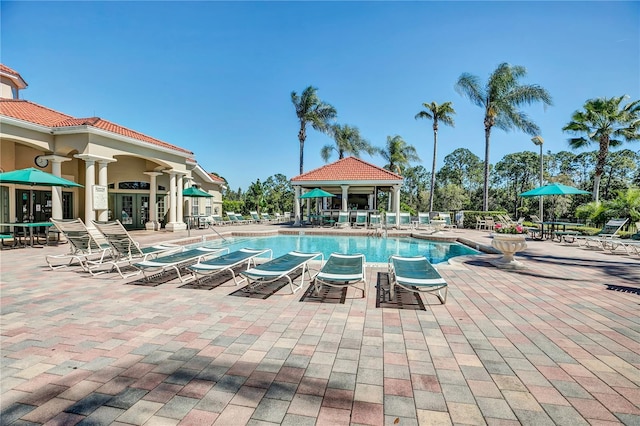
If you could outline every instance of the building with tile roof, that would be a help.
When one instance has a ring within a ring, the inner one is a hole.
[[[319,188],[334,195],[334,197],[328,197],[322,200],[322,209],[326,214],[334,216],[340,211],[366,211],[370,213],[378,212],[377,195],[378,191],[390,192],[392,196],[392,211],[398,212],[395,218],[399,218],[400,206],[400,189],[404,177],[355,157],[347,157],[302,174],[291,179],[295,192],[295,207],[296,224],[300,224],[301,216],[300,198],[305,192],[315,188]],[[311,200],[307,200],[307,209],[310,210]]]
[[[27,87],[27,82],[14,70],[0,63],[0,166],[4,172],[36,166],[48,172],[82,184],[84,188],[31,188],[24,185],[0,185],[0,222],[8,222],[29,220],[46,221],[50,218],[68,218],[83,217],[87,225],[92,220],[120,219],[128,229],[158,229],[163,226],[170,230],[185,229],[184,216],[221,214],[224,180],[203,170],[191,151],[125,127],[99,117],[78,118],[20,98],[20,91]],[[201,201],[182,198],[182,190],[194,184],[214,196]],[[95,191],[104,191],[105,187],[108,194],[108,206],[94,204]],[[32,203],[28,202],[30,189],[34,189]]]

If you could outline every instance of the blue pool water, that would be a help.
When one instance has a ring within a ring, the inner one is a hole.
[[[425,255],[432,264],[444,262],[453,257],[479,253],[478,251],[457,243],[437,242],[406,237],[389,238],[372,237],[308,235],[275,235],[263,237],[229,237],[224,240],[207,241],[204,245],[208,247],[227,247],[232,251],[245,247],[258,249],[263,248],[272,248],[274,257],[280,256],[294,250],[304,252],[322,252],[326,260],[331,253],[364,253],[367,262],[387,262],[392,253],[407,256]]]

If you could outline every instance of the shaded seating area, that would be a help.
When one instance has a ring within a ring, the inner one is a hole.
[[[405,257],[394,255],[390,257],[388,266],[389,270],[390,292],[390,298],[394,300],[396,291],[395,287],[398,286],[415,293],[427,293],[436,292],[436,295],[442,304],[446,303],[447,294],[448,288],[447,283],[429,261],[424,256],[410,257]],[[444,294],[441,293],[444,289]]]
[[[247,279],[248,287],[252,287],[263,284],[267,284],[283,278],[287,279],[293,294],[304,286],[304,275],[306,271],[310,280],[312,279],[308,263],[313,260],[320,260],[323,264],[324,260],[324,256],[321,252],[313,253],[307,253],[292,251],[291,252],[249,269],[240,273],[240,274]],[[290,275],[299,269],[302,269],[300,283],[294,286],[294,283]]]
[[[131,265],[133,262],[142,261],[159,256],[159,255],[182,250],[182,247],[174,244],[161,244],[145,247],[141,247],[139,243],[135,241],[124,227],[119,220],[103,222],[101,221],[91,221],[95,227],[102,235],[110,246],[112,255],[111,259],[101,259],[97,261],[87,261],[88,266],[87,270],[93,275],[103,274],[116,269],[122,278],[137,275],[139,271],[128,273],[124,273],[121,267]]]
[[[272,249],[260,249],[242,248],[242,249],[219,256],[209,260],[201,261],[187,267],[198,280],[202,277],[206,277],[216,275],[227,271],[231,274],[236,286],[246,281],[246,278],[238,279],[234,269],[247,262],[247,269],[251,268],[252,265],[255,266],[255,258],[262,255],[269,253],[269,259],[272,258]]]
[[[81,266],[84,270],[88,270],[86,263],[89,259],[101,263],[104,259],[112,256],[111,245],[107,242],[99,242],[90,232],[82,220],[78,219],[49,219],[54,226],[68,241],[69,252],[63,254],[53,255],[48,255],[44,258],[51,269],[55,269],[70,266],[76,263]]]
[[[332,253],[327,261],[313,280],[313,284],[317,296],[320,290],[323,285],[341,288],[352,286],[356,288],[356,284],[362,283],[363,299],[367,294],[367,285],[365,271],[365,264],[366,262],[364,254],[342,254]]]
[[[163,274],[173,269],[181,282],[188,282],[196,277],[192,274],[184,279],[180,270],[193,263],[200,262],[206,258],[228,250],[228,249],[197,247],[159,257],[152,260],[146,260],[141,262],[133,263],[132,266],[138,270],[137,273],[142,272],[146,280],[149,280],[150,276],[159,274]]]

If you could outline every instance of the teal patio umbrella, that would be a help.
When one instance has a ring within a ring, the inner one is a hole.
[[[0,183],[18,184],[29,185],[30,187],[29,220],[31,223],[33,212],[33,186],[47,186],[72,187],[82,187],[83,185],[77,183],[35,168],[27,168],[1,173],[0,174]]]
[[[200,198],[212,198],[212,195],[196,187],[192,186],[183,190],[182,195],[187,197]],[[190,219],[187,228],[188,232],[188,236],[190,236],[191,222]],[[191,207],[191,204],[188,205]],[[189,214],[189,218],[191,217]]]
[[[518,194],[519,196],[524,197],[547,196],[548,195],[565,195],[586,194],[590,194],[589,192],[570,186],[565,185],[558,183],[554,183],[546,185]]]
[[[317,198],[330,197],[334,197],[335,195],[323,190],[319,188],[316,188],[300,196],[301,199]]]

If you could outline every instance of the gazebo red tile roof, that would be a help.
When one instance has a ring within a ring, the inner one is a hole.
[[[3,74],[7,77],[14,81],[20,89],[26,88],[28,85],[25,80],[21,77],[19,73],[12,69],[0,63],[0,74]]]
[[[395,180],[402,181],[403,177],[399,175],[355,157],[347,157],[332,163],[318,168],[302,174],[291,179],[292,182],[317,181],[333,181],[337,182],[346,181],[386,181]]]
[[[48,127],[55,129],[67,127],[82,126],[89,126],[158,146],[190,154],[194,154],[190,151],[176,146],[124,127],[112,122],[97,117],[83,118],[76,118],[53,110],[26,100],[1,98],[0,101],[0,114],[9,117],[35,124]]]

